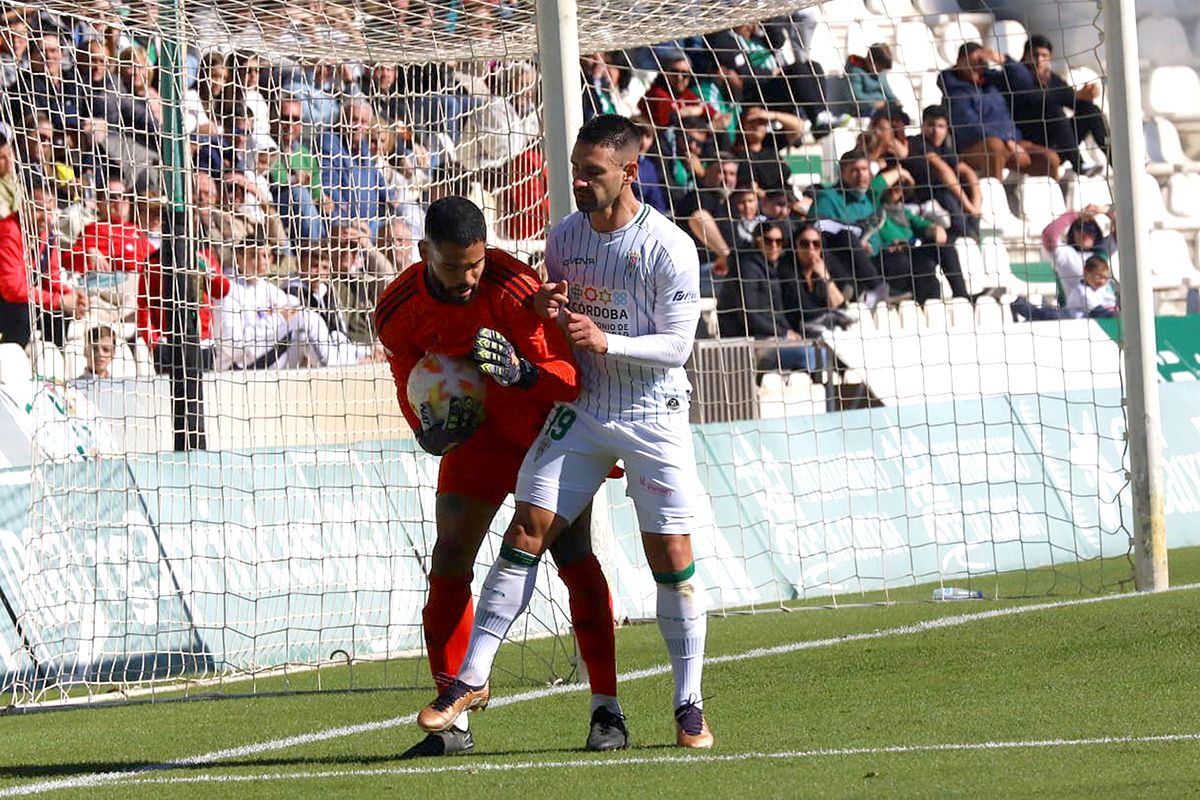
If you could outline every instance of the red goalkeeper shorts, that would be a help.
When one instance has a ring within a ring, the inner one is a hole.
[[[500,505],[508,494],[514,492],[517,476],[527,448],[515,444],[494,434],[485,424],[478,429],[463,443],[441,457],[437,490],[438,494],[457,494],[466,496],[494,505]]]

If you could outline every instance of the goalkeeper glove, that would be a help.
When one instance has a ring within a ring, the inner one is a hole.
[[[480,371],[489,376],[501,386],[528,389],[537,381],[538,371],[534,365],[520,356],[513,345],[500,332],[487,328],[480,328],[476,335],[473,350],[473,357]]]
[[[431,403],[422,403],[419,410],[422,423],[420,430],[416,434],[418,444],[427,452],[436,456],[443,455],[461,444],[472,435],[483,419],[483,406],[470,397],[452,397],[449,402],[449,407],[446,419],[440,423],[434,417]]]

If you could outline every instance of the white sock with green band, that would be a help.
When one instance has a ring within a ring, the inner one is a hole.
[[[707,624],[706,606],[702,590],[694,575],[694,564],[677,573],[653,574],[657,584],[657,621],[671,661],[675,683],[674,708],[691,701],[702,708],[702,676]]]
[[[527,606],[533,593],[537,572],[538,557],[503,544],[501,550],[484,583],[475,613],[474,623],[465,659],[457,677],[470,686],[481,686],[488,681],[493,662],[500,646],[513,622]]]

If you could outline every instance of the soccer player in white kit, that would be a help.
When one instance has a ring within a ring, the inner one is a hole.
[[[710,748],[714,740],[704,715],[701,680],[706,631],[706,610],[696,577],[690,538],[693,500],[699,489],[688,417],[690,386],[683,365],[689,356],[699,318],[699,266],[695,245],[682,229],[634,196],[640,133],[630,120],[616,115],[599,115],[581,127],[571,158],[575,199],[580,210],[556,225],[547,238],[546,263],[550,280],[539,296],[539,309],[564,323],[580,364],[583,391],[575,403],[557,405],[525,459],[518,480],[516,510],[499,555],[483,586],[467,654],[456,680],[419,714],[418,725],[429,731],[443,730],[463,711],[487,706],[491,665],[507,630],[531,600],[539,556],[587,505],[618,458],[624,460],[628,493],[637,511],[644,551],[657,585],[657,618],[673,666],[677,744],[683,747]]]

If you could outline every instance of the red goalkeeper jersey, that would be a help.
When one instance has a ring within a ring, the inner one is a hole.
[[[531,304],[541,280],[533,270],[504,251],[488,248],[484,267],[476,293],[466,305],[437,300],[429,291],[424,261],[410,266],[387,287],[376,306],[375,317],[379,339],[386,349],[401,409],[414,432],[420,428],[419,416],[406,399],[409,372],[426,353],[471,357],[476,332],[483,326],[497,330],[510,340],[520,355],[538,368],[539,377],[530,389],[502,387],[488,378],[485,401],[486,426],[504,439],[525,448],[533,443],[554,403],[573,401],[579,394],[579,374],[565,335],[558,326],[539,318]]]

